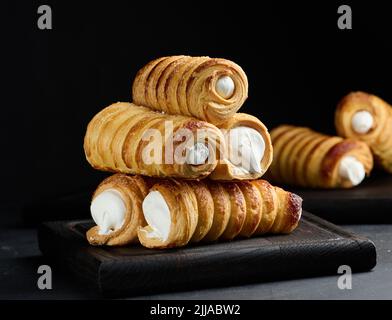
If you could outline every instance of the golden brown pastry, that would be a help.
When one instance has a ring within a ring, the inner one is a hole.
[[[341,137],[358,139],[367,143],[370,147],[375,157],[375,162],[388,172],[392,174],[392,106],[376,96],[362,92],[352,92],[343,98],[338,104],[335,115],[335,124],[337,132]]]
[[[229,194],[222,184],[207,181],[209,186],[203,191],[207,194],[210,194],[213,200],[213,210],[209,214],[213,216],[213,221],[211,227],[205,237],[200,240],[208,242],[214,241],[218,239],[222,234],[225,230],[230,218],[231,212],[231,204],[229,200]]]
[[[178,247],[186,245],[191,239],[196,229],[198,222],[198,208],[196,196],[189,184],[183,182],[163,180],[154,185],[144,200],[142,207],[145,218],[148,224],[143,228],[138,230],[138,237],[140,242],[144,245],[151,248],[162,247]]]
[[[305,127],[299,127],[287,125],[282,125],[270,131],[274,150],[274,159],[266,176],[276,183],[280,183],[305,187],[320,188],[349,188],[361,183],[365,176],[369,174],[373,166],[373,160],[371,152],[368,146],[363,142],[355,140],[321,134]]]
[[[260,194],[262,200],[260,204],[261,206],[261,218],[254,232],[257,235],[266,233],[270,231],[278,214],[279,207],[282,212],[279,214],[284,214],[283,208],[285,204],[281,207],[279,206],[280,198],[279,200],[276,190],[279,188],[273,186],[265,180],[257,180],[251,181],[251,184],[256,187]],[[297,203],[296,199],[299,201],[293,193],[293,198],[292,200],[295,208]],[[288,212],[289,217],[294,212]],[[289,223],[288,229],[290,229],[290,225],[295,225]],[[295,214],[294,214],[294,221],[296,216]],[[287,207],[290,204],[287,202]]]
[[[142,210],[142,203],[148,192],[148,184],[145,178],[141,176],[128,176],[124,174],[115,174],[104,180],[98,187],[94,193],[90,208],[93,219],[97,225],[87,231],[86,236],[90,244],[95,245],[121,246],[136,242],[138,242],[137,235],[137,228],[145,223],[144,216]]]
[[[226,59],[203,57],[177,56],[168,56],[151,61],[138,72],[133,82],[132,93],[134,103],[171,114],[178,114],[195,117],[216,124],[228,119],[235,114],[247,98],[248,92],[248,83],[246,75],[240,66]]]
[[[202,239],[206,237],[207,234],[211,229],[213,222],[213,214],[211,214],[214,210],[214,202],[213,198],[214,194],[212,192],[208,192],[209,190],[205,182],[203,182],[207,180],[203,180],[199,181],[190,181],[186,183],[191,186],[196,198],[198,211],[198,220],[197,225],[193,234],[191,238],[191,242],[198,242]]]
[[[84,141],[84,149],[87,160],[96,169],[107,171],[136,174],[159,177],[179,177],[189,179],[203,178],[210,174],[216,166],[224,145],[224,138],[220,130],[209,123],[185,116],[175,115],[167,115],[152,111],[147,108],[128,103],[119,102],[111,105],[99,112],[89,123]]]
[[[229,119],[218,125],[224,135],[226,144],[226,153],[210,176],[214,180],[247,180],[260,178],[266,172],[272,161],[273,157],[273,150],[270,135],[264,124],[257,118],[248,114],[242,113],[236,113]]]
[[[205,237],[198,235],[197,240],[205,242],[220,240],[229,240],[242,236],[248,237],[268,233],[289,233],[297,227],[302,211],[302,199],[296,195],[279,188],[271,186],[267,181],[261,180],[234,182],[216,182],[204,179],[201,186],[196,193],[194,187],[198,182],[192,182],[167,180],[158,182],[151,188],[149,193],[143,202],[143,212],[148,226],[138,228],[138,235],[141,245],[150,248],[167,248],[183,246],[192,241],[196,242],[194,236],[196,230],[204,230]],[[200,199],[209,199],[209,212],[205,206],[199,207]],[[212,224],[210,219],[205,218],[212,215]]]
[[[209,242],[217,240],[229,240],[239,237],[247,237],[269,233],[289,233],[297,227],[302,211],[301,198],[278,187],[274,187],[264,180],[259,180],[235,182],[216,182],[208,180],[198,181],[170,180],[161,180],[139,176],[128,176],[124,174],[116,174],[102,181],[94,193],[90,208],[93,219],[97,225],[93,227],[87,232],[86,237],[90,244],[96,245],[122,246],[137,242],[137,232],[140,241],[145,247],[158,248],[180,247],[192,242]]]

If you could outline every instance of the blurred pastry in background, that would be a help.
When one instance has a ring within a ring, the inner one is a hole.
[[[335,124],[338,135],[347,138],[354,138],[363,141],[369,145],[374,155],[375,161],[378,165],[388,172],[392,174],[392,106],[378,97],[364,92],[352,92],[343,98],[338,104],[335,115]]]
[[[274,159],[266,175],[272,182],[289,185],[314,188],[350,188],[358,185],[364,180],[365,176],[369,175],[373,167],[373,158],[370,149],[366,143],[357,140],[325,135],[314,131],[308,128],[289,125],[281,125],[271,131],[271,137],[274,150]]]

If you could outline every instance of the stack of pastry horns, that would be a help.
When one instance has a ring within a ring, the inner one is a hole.
[[[96,225],[87,232],[87,239],[93,245],[122,246],[137,242],[148,248],[160,248],[179,247],[191,243],[234,239],[269,233],[289,233],[297,227],[302,212],[301,199],[297,196],[260,179],[272,162],[273,153],[270,134],[264,124],[254,116],[237,112],[248,96],[248,80],[242,68],[229,60],[205,57],[172,56],[157,59],[149,63],[138,72],[133,82],[132,91],[133,102],[117,102],[98,112],[88,124],[84,142],[85,155],[89,163],[96,169],[115,173],[100,184],[94,193],[91,205],[91,213]]]

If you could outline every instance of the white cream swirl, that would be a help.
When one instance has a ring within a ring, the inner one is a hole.
[[[227,76],[221,76],[217,81],[215,87],[216,92],[223,98],[225,99],[229,99],[232,96],[234,92],[235,86],[234,82],[231,77]]]
[[[168,205],[166,201],[162,195],[159,191],[151,191],[145,198],[142,204],[142,208],[144,216],[148,224],[152,229],[152,231],[146,234],[148,238],[158,238],[165,242],[168,239],[170,231],[171,223],[171,219],[170,210]]]
[[[205,163],[209,156],[209,151],[208,147],[204,144],[199,142],[192,146],[191,148],[187,149],[186,158],[186,163],[192,165],[200,165]]]
[[[91,203],[90,210],[94,222],[98,225],[99,229],[98,234],[102,235],[106,235],[121,228],[125,220],[126,206],[121,194],[118,190],[114,189],[107,189],[98,195],[93,199]]]
[[[262,173],[262,169],[260,164],[264,156],[265,148],[265,141],[259,132],[252,128],[244,126],[240,126],[229,130],[225,135],[228,147],[229,156],[229,160],[234,166],[233,170],[234,174],[243,175],[251,173]]]
[[[363,110],[364,111],[359,111],[354,114],[351,121],[352,128],[356,133],[361,134],[366,134],[372,128],[374,120],[372,115],[370,112]]]
[[[339,174],[342,178],[347,179],[351,182],[353,186],[355,186],[361,183],[365,177],[366,173],[363,164],[354,157],[352,156],[346,156],[340,161],[339,170]]]

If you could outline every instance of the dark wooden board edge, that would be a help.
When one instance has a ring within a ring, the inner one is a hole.
[[[303,208],[308,211],[314,212],[318,216],[324,219],[337,224],[388,224],[392,223],[392,195],[390,199],[368,199],[364,198],[354,199],[320,198],[315,196],[307,195],[307,193],[300,191],[296,193],[303,198]]]
[[[99,285],[99,272],[101,265],[101,261],[90,255],[87,255],[83,250],[87,249],[87,245],[82,247],[78,246],[78,241],[70,230],[68,221],[54,221],[42,223],[38,228],[38,233],[37,231],[39,248],[43,255],[53,261],[60,270],[64,272],[72,272],[82,284],[87,285],[91,289],[102,293],[102,291]],[[84,261],[84,264],[74,263],[74,260],[78,260],[78,257]]]
[[[392,223],[392,175],[385,174],[384,172],[376,171],[360,185],[352,189],[334,190],[309,189],[286,186],[283,187],[299,195],[303,198],[303,208],[329,221],[339,224],[377,224]]]
[[[130,269],[126,264],[110,259],[96,259],[93,254],[87,255],[88,249],[95,250],[86,243],[81,246],[81,237],[75,237],[75,233],[69,231],[69,224],[62,222],[54,222],[42,224],[38,231],[40,249],[44,254],[76,275],[85,283],[96,290],[105,297],[148,294],[162,292],[188,290],[210,287],[229,286],[249,283],[275,281],[279,280],[335,274],[340,265],[346,264],[352,267],[353,272],[359,272],[371,270],[376,264],[376,251],[373,242],[363,237],[352,234],[336,226],[310,214],[304,213],[304,219],[322,228],[327,229],[343,237],[332,247],[322,242],[312,242],[312,246],[300,247],[293,249],[293,245],[289,243],[257,248],[243,248],[239,251],[230,251],[219,254],[202,255],[191,258],[179,250],[178,259],[168,259],[164,265],[159,265],[141,257],[134,257],[132,265],[136,268]],[[140,268],[148,274],[156,275],[155,270],[159,268],[159,276],[151,279],[147,288],[145,284],[147,279],[140,278]],[[82,259],[84,264],[76,263]],[[175,278],[167,276],[176,274]]]

